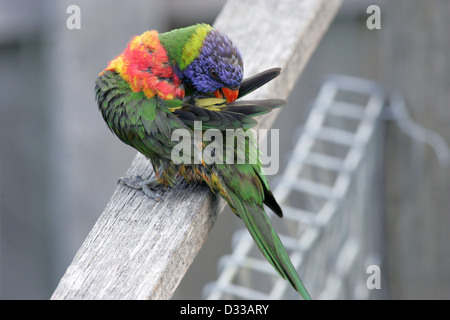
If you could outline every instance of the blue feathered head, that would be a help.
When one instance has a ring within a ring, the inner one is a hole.
[[[237,99],[239,87],[243,78],[243,61],[238,49],[226,35],[212,28],[204,38],[203,43],[198,56],[182,71],[184,75],[197,91],[205,93],[213,93],[218,97],[224,97],[230,102]]]

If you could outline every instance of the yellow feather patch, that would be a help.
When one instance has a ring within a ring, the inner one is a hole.
[[[213,97],[209,98],[205,98],[197,99],[195,100],[195,104],[196,106],[206,108],[210,110],[216,111],[220,111],[220,109],[226,105],[227,100]]]

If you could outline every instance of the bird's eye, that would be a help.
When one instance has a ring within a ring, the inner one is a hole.
[[[218,76],[218,74],[216,70],[214,69],[210,69],[209,72],[210,76],[214,78],[217,78]]]

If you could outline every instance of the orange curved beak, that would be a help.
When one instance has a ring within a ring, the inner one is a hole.
[[[238,97],[239,91],[238,89],[234,90],[224,87],[220,89],[219,89],[214,92],[214,95],[218,98],[223,98],[225,97],[228,102],[229,103],[234,102]]]

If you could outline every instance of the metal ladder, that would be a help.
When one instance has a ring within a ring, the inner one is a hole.
[[[379,126],[379,120],[387,97],[379,85],[366,80],[345,76],[331,76],[324,82],[311,110],[300,137],[295,146],[286,168],[273,192],[282,207],[284,214],[282,221],[289,232],[278,232],[290,256],[291,260],[312,296],[319,299],[350,298],[363,299],[369,297],[371,291],[365,286],[367,276],[363,271],[365,266],[380,263],[377,251],[379,236],[376,231],[381,213],[374,199],[374,191],[366,184],[377,177],[377,152],[382,150]],[[252,254],[256,249],[253,240],[246,230],[239,230],[233,238],[234,249],[232,254],[222,258],[219,264],[219,275],[217,281],[206,285],[203,294],[206,299],[298,299],[298,295],[285,280],[281,279],[261,254]],[[353,95],[359,97],[356,103],[345,98]],[[279,223],[274,227],[279,231]],[[322,177],[319,181],[313,177]]]

